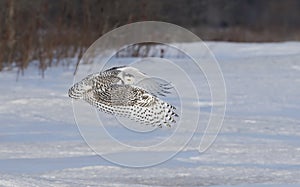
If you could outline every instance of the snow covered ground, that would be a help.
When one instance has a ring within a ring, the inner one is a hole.
[[[232,186],[259,187],[300,186],[300,57],[300,43],[294,42],[260,44],[209,42],[207,44],[217,57],[225,79],[227,91],[227,109],[223,127],[214,144],[203,154],[198,153],[197,148],[201,137],[200,133],[196,133],[189,145],[180,153],[170,160],[154,167],[135,169],[118,166],[105,160],[93,152],[84,141],[80,134],[74,121],[71,99],[67,97],[67,92],[73,81],[73,67],[54,67],[47,70],[43,80],[34,65],[25,70],[25,75],[16,82],[16,71],[0,72],[0,186],[107,186]],[[208,91],[203,90],[201,119],[205,120],[209,114],[209,106]],[[111,130],[120,136],[117,125],[112,125]],[[193,48],[194,44],[183,44],[187,47]],[[135,141],[126,137],[120,137],[127,141]],[[109,144],[104,149],[112,149]],[[125,153],[116,152],[121,155]]]

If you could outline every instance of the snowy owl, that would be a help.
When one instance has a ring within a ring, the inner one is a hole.
[[[175,118],[179,116],[175,113],[176,108],[170,104],[162,100],[157,96],[167,96],[165,95],[171,92],[169,91],[172,87],[170,83],[166,83],[154,78],[148,76],[140,71],[136,68],[127,66],[122,66],[109,69],[102,72],[89,75],[85,78],[72,86],[69,90],[69,97],[76,99],[80,99],[84,100],[101,111],[118,116],[126,117],[141,124],[151,125],[160,127],[165,126],[171,127],[176,122]]]

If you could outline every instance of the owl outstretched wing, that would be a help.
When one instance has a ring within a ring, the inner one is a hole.
[[[179,116],[175,112],[175,107],[159,98],[158,96],[167,96],[172,88],[171,84],[160,79],[152,78],[140,72],[138,69],[130,67],[123,66],[121,67],[114,67],[99,73],[92,74],[88,76],[81,81],[73,85],[69,90],[69,97],[76,99],[82,99],[98,109],[105,112],[118,116],[123,116],[140,123],[150,125],[162,127],[163,126],[171,126],[176,123],[175,118]]]
[[[159,96],[163,96],[164,97],[169,94],[170,94],[173,88],[173,87],[170,82],[167,82],[161,79],[157,78],[149,77],[150,78],[145,78],[142,80],[136,83],[135,85],[141,88],[142,88],[151,94],[157,97]]]
[[[114,84],[109,87],[104,91],[92,91],[87,94],[84,98],[87,102],[98,108],[99,110],[119,116],[126,117],[142,124],[157,126],[161,127],[163,126],[171,126],[176,123],[175,118],[179,116],[175,112],[176,108],[169,104],[150,94],[146,91],[138,87],[133,86],[129,85],[124,85]]]

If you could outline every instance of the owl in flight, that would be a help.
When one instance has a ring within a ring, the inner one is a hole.
[[[69,90],[69,97],[76,99],[80,99],[84,100],[101,111],[118,116],[126,117],[141,124],[156,126],[160,127],[165,126],[171,127],[172,125],[176,123],[175,118],[179,116],[175,112],[176,108],[170,104],[160,99],[158,96],[163,97],[170,93],[171,85],[159,79],[152,78],[141,72],[137,68],[126,66],[121,66],[109,69],[102,72],[89,75],[85,78],[72,86]]]

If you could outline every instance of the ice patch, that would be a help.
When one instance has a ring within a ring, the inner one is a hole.
[[[252,124],[256,123],[256,120],[244,120],[245,123],[249,123]]]
[[[300,71],[300,66],[293,65],[292,68],[293,69],[295,70]]]
[[[29,103],[29,100],[23,99],[19,99],[11,101],[12,104],[17,104],[20,105],[18,104],[24,105]]]

